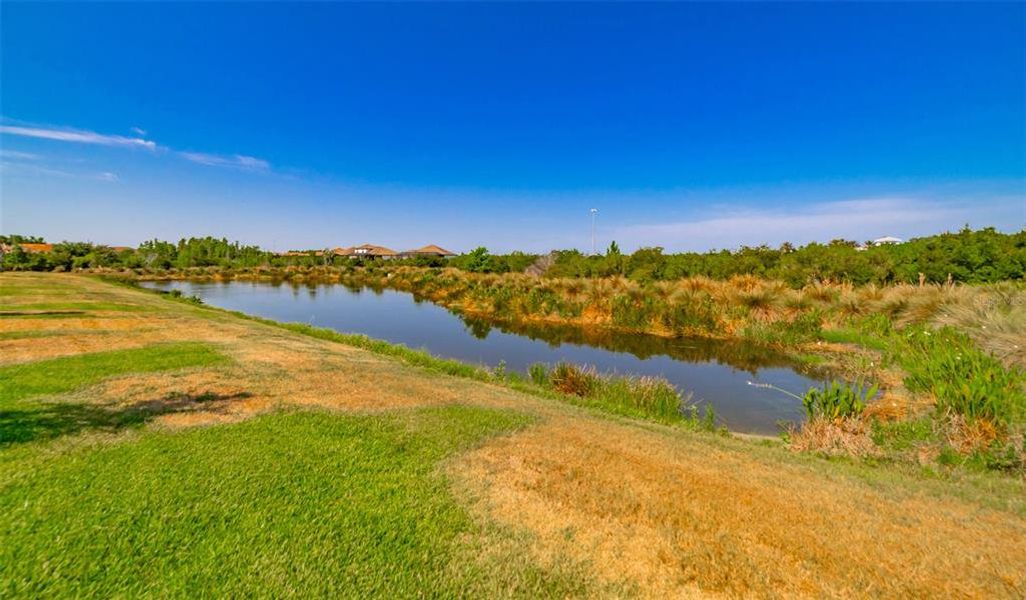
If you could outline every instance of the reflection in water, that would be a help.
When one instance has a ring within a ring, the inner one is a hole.
[[[562,324],[528,324],[492,321],[485,318],[460,314],[460,318],[474,337],[484,340],[494,327],[503,332],[522,336],[547,343],[550,347],[557,348],[564,344],[584,345],[601,348],[615,352],[626,352],[642,360],[657,356],[666,356],[677,360],[689,362],[707,362],[712,361],[753,374],[766,367],[779,367],[796,368],[796,364],[780,353],[770,348],[749,343],[730,340],[715,340],[704,338],[666,338],[652,335],[625,333],[596,328],[592,329]]]
[[[673,339],[564,325],[507,323],[459,314],[402,291],[337,284],[298,285],[235,281],[231,282],[165,282],[146,285],[163,289],[177,289],[186,295],[196,295],[209,304],[285,322],[302,322],[425,349],[435,355],[493,367],[503,364],[511,371],[525,372],[531,364],[565,362],[594,366],[599,372],[663,377],[689,395],[695,403],[712,405],[724,424],[737,431],[774,434],[779,421],[800,421],[804,409],[797,400],[771,388],[748,385],[749,380],[798,393],[820,382],[799,372],[784,356],[764,347],[747,343],[688,338]]]

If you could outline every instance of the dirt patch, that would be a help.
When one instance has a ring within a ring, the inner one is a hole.
[[[508,526],[525,528],[536,536],[531,549],[544,564],[564,555],[589,562],[600,580],[635,585],[644,597],[668,597],[710,594],[820,597],[877,595],[911,597],[954,596],[985,597],[1021,596],[1026,590],[1026,524],[1013,515],[983,510],[974,505],[922,497],[888,497],[865,484],[820,474],[808,468],[758,461],[751,454],[722,450],[626,426],[575,419],[555,419],[544,426],[493,443],[471,454],[452,467],[456,480],[476,497],[475,510]]]

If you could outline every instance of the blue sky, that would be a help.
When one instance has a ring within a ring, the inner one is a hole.
[[[588,208],[598,207],[598,243],[700,250],[757,243],[923,235],[968,224],[1016,231],[1026,225],[1026,4],[1003,4],[128,4],[2,3],[0,25],[0,231],[116,244],[211,234],[282,249],[374,242],[400,248],[436,243],[462,251],[483,244],[495,250],[590,247]]]

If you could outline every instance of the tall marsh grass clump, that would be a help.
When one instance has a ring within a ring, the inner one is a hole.
[[[598,402],[605,404],[617,404],[624,405],[643,414],[671,421],[682,417],[686,406],[690,404],[690,395],[682,396],[675,387],[664,379],[652,377],[612,377],[604,380],[596,395]]]
[[[691,394],[682,394],[670,383],[664,379],[655,377],[619,376],[600,374],[592,367],[587,367],[561,362],[552,367],[541,363],[530,365],[527,375],[534,384],[571,398],[573,402],[587,406],[592,406],[622,415],[646,418],[668,423],[683,423],[694,428],[712,431],[716,429],[716,417],[711,408],[707,407],[704,416],[700,418],[698,409],[691,401]]]
[[[1026,289],[1023,284],[1006,282],[987,286],[962,288],[960,301],[945,304],[932,319],[933,323],[942,326],[949,326],[967,333],[977,345],[1004,363],[1026,368]]]
[[[548,383],[551,388],[562,394],[583,397],[590,397],[594,395],[601,382],[599,377],[593,368],[584,368],[568,363],[560,362],[548,374]]]

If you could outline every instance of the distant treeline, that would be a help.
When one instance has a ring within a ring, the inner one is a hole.
[[[210,237],[182,239],[176,244],[158,240],[146,241],[137,248],[118,248],[84,242],[62,242],[54,244],[49,252],[27,251],[20,244],[42,243],[42,239],[23,236],[0,236],[0,243],[11,244],[11,250],[5,253],[2,264],[5,269],[42,271],[105,268],[160,269],[199,267],[223,267],[228,268],[255,267],[273,264],[276,255],[255,246],[244,246],[239,243]]]
[[[835,240],[827,244],[813,243],[798,247],[786,243],[776,248],[764,246],[696,253],[664,254],[662,247],[642,248],[631,254],[623,254],[614,241],[602,255],[589,256],[575,250],[557,251],[543,257],[521,252],[495,256],[483,247],[450,259],[426,257],[389,261],[394,264],[434,267],[447,266],[471,272],[486,273],[522,272],[530,267],[547,277],[590,278],[620,276],[640,282],[673,280],[691,276],[703,276],[720,280],[739,275],[751,275],[780,280],[794,287],[817,281],[850,282],[854,284],[918,282],[921,276],[928,282],[988,283],[1026,278],[1026,229],[1008,235],[989,228],[974,231],[966,228],[961,231],[914,239],[904,243],[862,246],[849,240]],[[259,248],[212,237],[181,239],[177,244],[153,239],[135,248],[117,248],[80,242],[57,242],[49,252],[28,252],[19,245],[44,242],[40,237],[0,236],[0,242],[8,246],[2,261],[3,269],[40,271],[109,268],[159,270],[213,267],[228,269],[300,266],[364,266],[376,262],[312,252],[302,256],[283,256]]]
[[[927,282],[941,283],[947,280],[969,283],[984,283],[1023,279],[1026,274],[1026,229],[1013,234],[1003,234],[990,227],[975,232],[965,227],[962,231],[914,239],[904,243],[861,246],[853,241],[836,240],[826,244],[812,243],[798,248],[786,243],[777,248],[763,246],[699,253],[664,254],[661,248],[642,248],[630,255],[622,254],[613,242],[603,256],[587,256],[577,251],[558,251],[553,265],[546,272],[547,276],[568,277],[600,277],[620,275],[636,281],[672,280],[692,276],[704,276],[720,280],[739,275],[753,275],[783,281],[794,287],[817,281],[848,282],[855,284],[916,283],[922,273]]]

